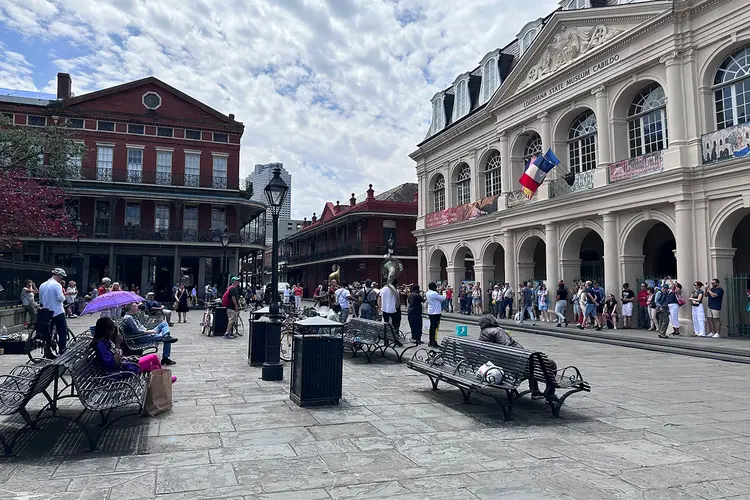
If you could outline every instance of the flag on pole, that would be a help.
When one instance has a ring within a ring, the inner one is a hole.
[[[543,155],[532,157],[527,168],[526,168],[519,181],[522,186],[522,190],[527,198],[531,198],[543,182],[548,172],[560,163],[560,160],[555,156],[551,148]]]

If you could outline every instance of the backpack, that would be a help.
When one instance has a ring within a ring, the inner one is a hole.
[[[230,293],[231,287],[229,287],[225,292],[222,298],[222,299],[221,303],[222,307],[228,307],[230,304]]]
[[[651,299],[648,305],[649,308],[651,308],[655,309],[656,307],[656,300],[655,302],[656,297],[656,293],[653,293],[651,297]]]

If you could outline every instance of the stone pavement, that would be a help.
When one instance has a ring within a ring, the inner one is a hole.
[[[174,411],[157,417],[128,420],[108,434],[99,453],[81,452],[81,435],[73,428],[48,424],[35,441],[20,447],[18,456],[0,462],[0,499],[68,500],[205,499],[338,499],[355,498],[430,499],[689,499],[750,498],[750,399],[743,397],[749,373],[745,365],[520,333],[514,335],[524,346],[547,351],[559,366],[577,365],[592,387],[592,394],[575,394],[564,404],[561,419],[552,419],[541,401],[522,400],[512,422],[503,422],[498,406],[482,398],[465,406],[458,390],[447,387],[431,392],[428,379],[391,360],[376,358],[371,365],[346,355],[344,370],[344,400],[336,407],[301,409],[288,400],[289,366],[283,382],[261,382],[259,370],[246,364],[247,337],[232,341],[200,336],[198,311],[190,313],[190,324],[176,326],[173,356],[178,362],[172,371],[180,378],[174,388]],[[0,356],[0,374],[24,360],[19,356]],[[74,332],[84,330],[86,320],[71,321]],[[476,327],[470,327],[470,337],[478,334]],[[444,333],[454,328],[445,322]]]

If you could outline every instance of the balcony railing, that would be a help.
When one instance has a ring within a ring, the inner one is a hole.
[[[360,245],[355,244],[343,245],[338,245],[332,248],[317,250],[315,252],[297,255],[289,255],[285,258],[289,264],[295,264],[328,259],[353,255],[374,255],[381,256],[386,254],[388,250],[387,245],[381,244],[364,243]],[[399,256],[417,256],[417,247],[415,246],[396,246],[392,255]]]
[[[619,161],[608,165],[607,170],[609,184],[637,178],[657,173],[663,171],[663,151],[658,151],[653,153]]]
[[[149,229],[143,228],[139,225],[132,224],[115,227],[108,227],[103,225],[83,225],[80,232],[80,239],[114,239],[136,241],[162,241],[215,243],[221,246],[221,236],[224,230],[166,229]],[[230,243],[236,243],[264,245],[265,234],[245,233],[230,233]]]
[[[512,191],[507,194],[507,208],[510,208],[527,203],[531,200],[524,194],[522,190],[518,190],[516,191]],[[537,197],[535,192],[532,198]]]
[[[549,190],[549,196],[553,198],[577,192],[589,190],[594,188],[594,178],[595,168],[587,171],[579,173],[572,173],[566,174],[563,178],[550,181]]]
[[[205,174],[189,174],[169,172],[142,171],[105,168],[91,168],[87,167],[70,173],[68,178],[72,180],[76,179],[93,180],[108,182],[138,183],[147,184],[212,188],[238,190],[242,179],[235,177],[214,176]],[[244,187],[244,179],[241,183]]]
[[[702,154],[703,164],[717,163],[743,157],[750,155],[750,123],[746,123],[705,134],[702,137]]]

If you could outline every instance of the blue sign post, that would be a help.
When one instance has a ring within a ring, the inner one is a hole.
[[[469,336],[468,335],[468,327],[465,325],[456,325],[456,336],[463,337]]]

